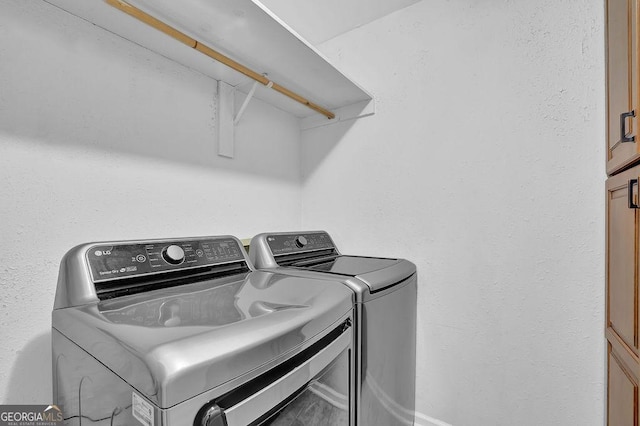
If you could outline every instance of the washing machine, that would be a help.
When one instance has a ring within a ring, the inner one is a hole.
[[[415,389],[415,356],[417,275],[415,264],[403,259],[341,255],[327,231],[263,233],[251,239],[249,254],[252,262],[256,268],[301,277],[326,279],[328,284],[338,280],[353,291],[355,296],[356,365],[353,378],[356,383],[356,424],[363,426],[414,425]]]
[[[254,270],[239,240],[231,236],[104,242],[83,244],[70,250],[62,260],[52,316],[53,402],[61,409],[67,425],[185,426],[310,425],[314,426],[353,425],[355,384],[350,373],[354,369],[353,293],[341,284]]]

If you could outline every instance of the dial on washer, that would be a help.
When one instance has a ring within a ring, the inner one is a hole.
[[[306,238],[307,237],[301,236],[296,237],[295,242],[296,246],[299,248],[303,248],[308,242]]]
[[[170,264],[176,265],[180,264],[184,261],[185,253],[181,246],[175,245],[171,245],[165,248],[164,248],[162,252],[162,256],[165,261]]]

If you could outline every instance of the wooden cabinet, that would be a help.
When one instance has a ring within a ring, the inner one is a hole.
[[[607,0],[607,158],[607,173],[611,174],[640,159],[640,144],[638,132],[638,119],[640,115],[638,36],[639,0]]]
[[[606,0],[607,128],[607,174],[611,176],[606,183],[607,247],[606,272],[606,336],[608,345],[607,366],[607,426],[639,426],[639,410],[638,387],[640,380],[639,343],[640,310],[639,306],[640,296],[640,216],[638,186],[640,171],[640,58],[638,53],[640,30],[640,0]]]
[[[640,165],[609,178],[606,185],[607,195],[607,263],[606,286],[606,335],[608,343],[608,426],[638,426],[638,386],[640,375],[639,349],[640,299],[639,279],[640,271],[640,210],[636,207],[639,201],[638,188],[638,179],[640,175]]]
[[[638,350],[638,280],[636,275],[638,270],[638,259],[636,248],[638,241],[638,229],[637,210],[629,207],[629,194],[632,190],[637,196],[637,185],[629,189],[629,180],[637,179],[640,174],[640,167],[636,167],[630,170],[610,178],[607,182],[607,251],[608,255],[607,282],[607,325],[621,338],[623,342],[637,354]]]
[[[608,358],[608,384],[609,396],[607,401],[608,421],[608,426],[638,426],[638,381],[636,376],[629,372],[627,368],[614,351],[612,345],[609,345]]]

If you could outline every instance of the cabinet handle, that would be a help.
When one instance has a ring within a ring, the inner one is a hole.
[[[628,207],[631,209],[639,209],[640,207],[639,205],[634,202],[634,192],[633,190],[634,186],[638,185],[638,179],[630,179],[628,185]]]
[[[633,110],[631,111],[620,114],[620,142],[624,143],[625,142],[635,142],[635,136],[627,134],[626,125],[626,118],[631,117],[635,117],[635,111]]]

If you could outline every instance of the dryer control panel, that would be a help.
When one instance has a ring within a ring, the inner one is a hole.
[[[108,244],[91,246],[86,252],[86,256],[93,282],[99,282],[135,276],[215,265],[240,261],[244,261],[244,252],[235,238],[222,237],[213,239],[151,241],[146,243],[142,242],[117,244],[113,245]]]
[[[271,251],[275,256],[307,251],[333,249],[335,248],[333,242],[327,233],[323,232],[315,232],[316,233],[280,234],[269,235],[265,238]]]

